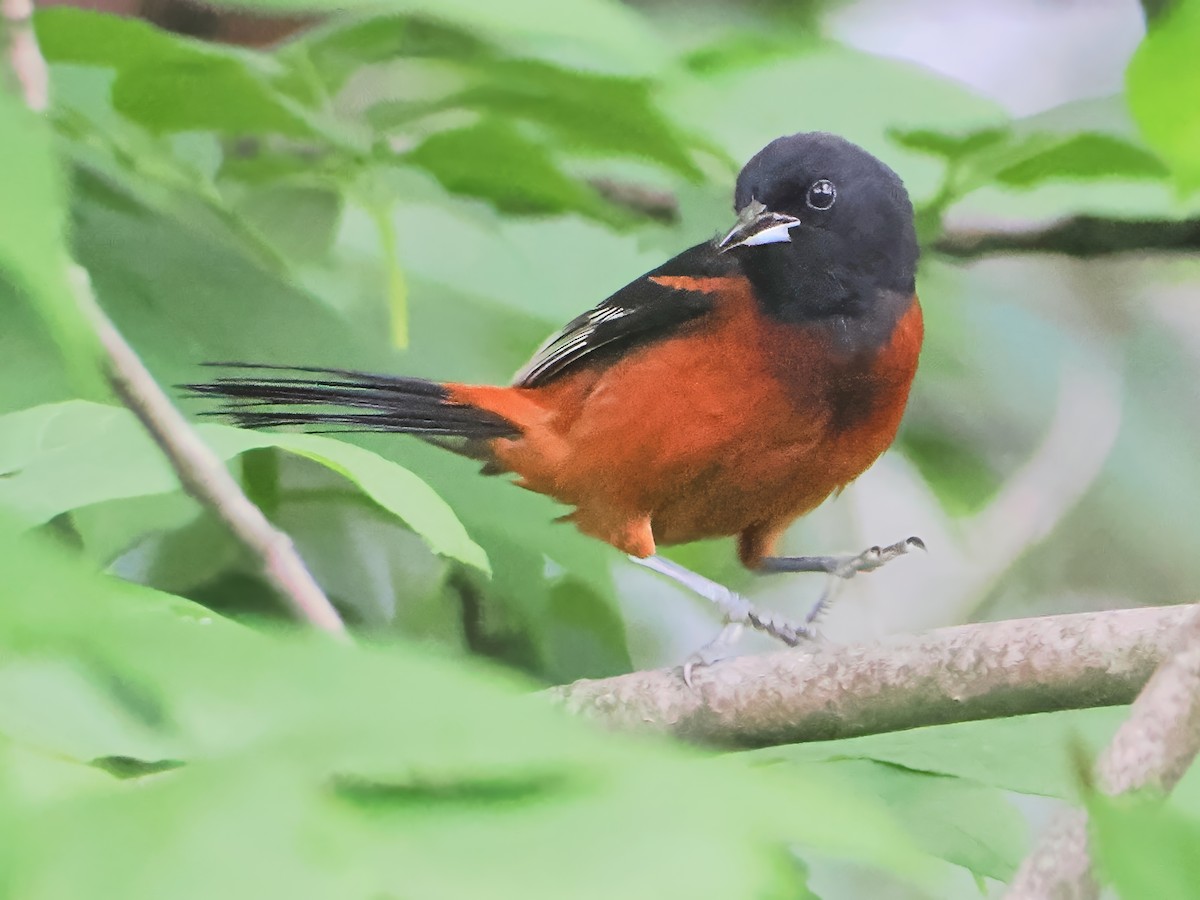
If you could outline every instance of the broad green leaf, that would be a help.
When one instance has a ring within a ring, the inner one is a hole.
[[[704,823],[704,807],[680,790],[699,786],[696,771],[683,778],[631,761],[632,773],[585,788],[561,783],[555,774],[463,784],[355,784],[322,786],[304,773],[265,759],[242,759],[170,775],[132,791],[62,803],[31,819],[16,880],[24,896],[119,896],[133,900],[156,898],[256,897],[265,889],[298,898],[405,896],[523,898],[659,898],[679,890],[695,895],[809,898],[783,848],[758,845],[741,809],[753,807],[746,799],[724,809],[737,825]],[[104,849],[94,836],[109,830],[118,822],[123,839]],[[663,803],[646,803],[647,794],[657,795]],[[631,812],[639,814],[636,828],[629,826]]]
[[[244,561],[243,548],[218,519],[199,510],[192,499],[181,492],[120,499],[75,509],[70,515],[70,524],[78,538],[81,552],[98,566],[126,579],[161,591],[189,596],[217,572]],[[379,509],[343,481],[347,494],[374,508]],[[389,521],[395,520],[380,508],[378,513]]]
[[[372,15],[338,17],[314,28],[280,50],[280,57],[301,56],[312,68],[331,92],[339,91],[353,72],[366,65],[392,62],[398,59],[470,59],[478,63],[493,57],[499,52],[488,41],[458,25],[404,15],[376,13]]]
[[[167,736],[158,732],[135,696],[122,690],[119,678],[109,667],[83,660],[19,658],[0,665],[0,734],[19,740],[23,745],[41,748],[85,762],[104,757],[115,756],[149,760],[167,759],[179,753],[180,747]]]
[[[5,211],[0,217],[0,291],[7,282],[28,300],[39,313],[58,344],[60,353],[75,377],[78,388],[89,392],[98,377],[96,342],[78,308],[69,279],[70,262],[64,243],[65,208],[58,162],[48,126],[6,91],[0,91],[0,141],[5,151],[0,169],[0,191]]]
[[[38,36],[44,52],[51,61],[110,68],[117,74],[111,86],[113,108],[156,133],[210,129],[225,134],[277,134],[295,137],[319,137],[340,145],[348,142],[349,128],[330,128],[312,109],[313,97],[291,95],[292,78],[280,63],[266,55],[178,37],[141,21],[64,7],[40,11],[37,18]]]
[[[1111,135],[1083,133],[1065,138],[1049,138],[1042,147],[1032,138],[1027,140],[1035,146],[1024,149],[1017,159],[1003,166],[994,176],[1000,183],[1017,187],[1025,187],[1044,180],[1068,178],[1093,181],[1106,178],[1155,179],[1164,177],[1167,173],[1161,162],[1150,152],[1126,140]]]
[[[301,262],[311,262],[321,259],[331,246],[342,209],[342,196],[330,187],[279,180],[273,183],[248,190],[237,200],[236,209],[252,225],[270,238],[273,244],[291,259]]]
[[[127,410],[72,400],[0,417],[0,503],[29,524],[40,524],[64,512],[103,501],[168,492],[179,489],[174,473],[136,419]],[[378,504],[393,513],[427,541],[434,551],[486,570],[488,560],[480,547],[471,540],[451,510],[424,482],[410,472],[362,448],[316,434],[262,434],[220,425],[203,425],[197,430],[224,460],[254,449],[275,446],[311,459],[350,479]]]
[[[936,200],[944,206],[984,187],[995,186],[1027,190],[1047,182],[1077,181],[1091,187],[1095,182],[1161,180],[1169,173],[1156,156],[1125,135],[1088,130],[1076,131],[1066,128],[1048,113],[1005,128],[984,128],[959,134],[920,130],[893,132],[892,137],[903,146],[945,158],[948,168],[946,185]]]
[[[1160,161],[1149,152],[1124,137],[1090,132],[1064,134],[1046,131],[1042,132],[1014,133],[1003,143],[990,142],[958,160],[960,170],[956,190],[961,194],[991,183],[1020,188],[1028,187],[1042,181],[1056,179],[1074,179],[1090,181],[1109,179],[1158,179],[1168,174]]]
[[[930,129],[895,129],[888,135],[897,143],[904,147],[944,158],[952,161],[957,160],[1004,141],[1008,136],[1008,128],[990,127],[968,131],[960,134],[943,132]]]
[[[1147,142],[1159,152],[1172,168],[1180,187],[1190,190],[1200,187],[1200,70],[1196,65],[1196,53],[1200,43],[1200,3],[1195,0],[1179,0],[1169,6],[1168,11],[1151,22],[1149,31],[1130,62],[1126,74],[1127,93],[1131,111]]]
[[[1077,796],[1077,778],[1072,760],[1072,747],[1080,742],[1092,752],[1101,749],[1128,711],[1122,707],[1057,712],[913,729],[892,733],[766,749],[749,753],[764,761],[780,760],[805,761],[855,759],[872,760],[926,773],[953,776],[1011,791],[1069,799]]]
[[[269,435],[256,435],[254,446],[274,446],[311,459],[344,476],[355,483],[380,505],[396,514],[417,533],[426,539],[436,552],[455,558],[484,570],[488,569],[487,558],[481,548],[471,540],[453,512],[438,495],[416,476],[396,464],[360,447],[318,435],[280,433]],[[213,426],[206,426],[203,433],[218,446],[242,446],[243,434],[239,429],[222,428],[223,435],[211,434]]]
[[[244,359],[287,362],[332,360],[365,368],[385,365],[384,341],[373,341],[369,330],[357,329],[293,279],[281,258],[259,237],[179,184],[168,184],[127,169],[115,161],[96,166],[90,156],[79,159],[75,173],[73,244],[77,255],[88,268],[101,303],[161,382],[198,380],[197,364],[211,359]]]
[[[613,71],[653,71],[662,68],[665,62],[661,41],[633,9],[613,0],[572,0],[567,4],[546,0],[512,0],[501,5],[482,0],[358,0],[352,4],[331,0],[238,0],[225,5],[269,11],[300,10],[342,12],[352,9],[430,20],[490,39],[500,40],[523,55],[547,57],[570,61],[575,66]]]
[[[751,29],[731,28],[715,40],[687,52],[680,60],[688,70],[703,78],[736,71],[755,69],[787,59],[795,58],[820,47],[819,26],[812,26],[801,29],[785,22],[773,22],[770,29]]]
[[[1188,900],[1196,896],[1196,887],[1200,882],[1200,856],[1195,852],[1200,843],[1200,820],[1185,815],[1164,805],[1160,799],[1145,797],[1125,797],[1115,798],[1093,795],[1087,805],[1098,867],[1103,879],[1113,886],[1122,900],[1140,900],[1147,897],[1156,900]]]
[[[283,886],[291,896],[414,896],[657,897],[680,888],[690,895],[806,896],[785,848],[790,842],[920,880],[930,865],[885,812],[813,773],[751,771],[738,758],[713,760],[664,744],[603,734],[524,694],[524,688],[496,671],[441,659],[408,646],[348,648],[314,637],[257,634],[231,626],[203,627],[165,613],[157,597],[79,571],[76,561],[31,537],[14,540],[6,527],[0,535],[0,648],[8,660],[88,661],[100,685],[136,708],[154,733],[172,741],[185,765],[128,788],[9,807],[22,822],[19,864],[8,869],[22,896],[251,897]],[[24,705],[52,719],[64,712],[60,697],[37,680],[24,682]],[[96,842],[96,833],[119,832],[120,840]],[[120,734],[110,737],[114,750],[126,745]]]
[[[1012,877],[1027,849],[1026,825],[1021,813],[1005,797],[1001,790],[964,779],[922,772],[867,760],[843,760],[818,764],[814,771],[827,772],[843,778],[863,792],[880,798],[926,852],[967,869],[977,876],[1004,881]]]
[[[64,359],[39,310],[29,303],[24,290],[0,279],[0,320],[5,324],[0,330],[0,413],[48,402],[63,400],[78,394],[79,384],[72,384]]]
[[[446,582],[468,579],[468,573],[427,552],[421,539],[388,513],[351,490],[331,472],[304,459],[291,459],[285,455],[281,460],[280,498],[272,519],[289,534],[316,580],[359,630],[375,636],[397,633],[413,639],[434,641],[449,648],[472,647],[463,637],[465,615],[462,605],[443,591]],[[186,573],[188,537],[178,533],[170,535],[163,549],[171,549],[177,570]],[[206,583],[197,599],[219,598],[223,592]],[[161,587],[153,571],[146,583]],[[227,571],[244,571],[245,566],[231,566]],[[163,551],[155,552],[156,562],[162,561]],[[480,573],[478,581],[486,586],[487,578]]]
[[[654,102],[650,81],[580,72],[542,62],[494,59],[463,66],[469,85],[435,101],[420,103],[381,104],[367,113],[376,127],[387,130],[432,113],[464,108],[508,121],[523,120],[538,123],[554,136],[550,145],[559,153],[622,155],[658,163],[694,180],[701,176],[687,149],[691,141],[663,115]]]
[[[610,568],[623,562],[620,555],[607,546],[553,520],[563,508],[543,498],[519,491],[499,479],[463,478],[461,464],[436,448],[417,446],[404,457],[456,510],[460,510],[473,538],[486,549],[493,571],[491,580],[480,588],[478,617],[489,640],[508,649],[501,657],[538,672],[555,684],[581,677],[601,677],[630,671],[629,653],[615,598]],[[579,622],[591,622],[597,629],[585,637],[577,632]]]
[[[581,309],[573,271],[605,292],[652,266],[657,256],[594,224],[578,219],[520,223],[520,252],[515,257],[508,224],[482,203],[451,198],[433,181],[408,169],[432,193],[419,204],[404,202],[397,223],[404,266],[422,266],[423,277],[411,281],[412,345],[402,356],[389,348],[387,319],[379,301],[378,234],[369,218],[356,212],[344,215],[329,263],[304,269],[304,287],[269,265],[227,223],[208,216],[180,189],[88,168],[76,176],[76,250],[88,264],[102,302],[162,384],[195,381],[208,376],[196,363],[217,358],[332,365],[372,371],[393,371],[441,379],[503,383],[550,331]],[[477,474],[477,465],[405,436],[349,435],[349,439],[416,473],[452,504],[473,539],[485,547],[495,578],[482,584],[479,595],[487,630],[514,653],[503,657],[553,681],[629,671],[628,653],[621,638],[602,667],[577,667],[569,647],[554,644],[571,632],[551,627],[550,590],[564,572],[587,581],[590,589],[575,596],[576,604],[603,603],[594,618],[606,621],[617,606],[608,569],[623,562],[618,552],[553,520],[564,511],[554,502]],[[452,243],[441,238],[439,230],[462,219],[431,214],[449,201],[472,227]],[[34,368],[0,381],[23,396]],[[571,262],[552,270],[528,264],[548,252]],[[147,532],[162,527],[152,516],[144,521]],[[471,288],[469,292],[447,289],[447,283]]]
[[[403,157],[404,161],[428,171],[451,192],[484,198],[506,212],[533,214],[576,212],[610,222],[619,220],[619,214],[592,189],[561,170],[543,146],[527,138],[514,126],[500,119],[486,119],[472,126],[435,133]]]
[[[253,225],[236,211],[230,198],[221,195],[213,182],[213,155],[221,153],[214,134],[191,133],[176,135],[176,141],[157,136],[116,112],[106,96],[96,96],[94,81],[105,87],[112,75],[86,66],[57,67],[58,81],[66,87],[58,92],[54,115],[66,165],[73,170],[73,211],[78,217],[93,199],[96,188],[101,184],[105,202],[122,207],[125,212],[139,204],[185,223],[187,228],[211,240],[223,240],[227,246],[273,270],[282,270],[286,263],[278,248],[267,243]],[[99,260],[101,272],[113,264],[108,257]],[[188,156],[177,155],[179,148],[188,148]],[[198,146],[207,149],[192,154]]]
[[[0,735],[0,796],[7,794],[6,787],[11,789],[14,798],[6,798],[6,805],[10,810],[18,803],[44,803],[81,795],[114,790],[118,784],[112,777],[96,767],[65,759],[58,755],[41,752]]]
[[[1130,115],[1124,95],[1072,101],[994,129],[940,136],[967,141],[990,134],[993,139],[955,161],[959,171],[953,172],[951,201],[971,192],[956,210],[965,218],[1046,220],[1078,214],[1118,218],[1174,218],[1195,213],[1197,199],[1181,204],[1168,167],[1144,139]]]

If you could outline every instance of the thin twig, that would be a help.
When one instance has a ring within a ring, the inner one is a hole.
[[[1101,755],[1096,766],[1097,784],[1104,793],[1114,795],[1150,786],[1164,793],[1171,791],[1200,752],[1200,607],[1184,618],[1172,636],[1170,651],[1138,696],[1129,715]],[[1098,886],[1092,876],[1087,837],[1087,818],[1083,812],[1071,809],[1052,824],[1020,868],[1006,896],[1012,900],[1040,900],[1046,898],[1081,900],[1098,896]]]
[[[274,527],[246,497],[219,459],[208,449],[173,405],[95,300],[87,271],[64,259],[81,310],[91,325],[106,356],[109,379],[116,393],[136,415],[167,456],[185,490],[222,519],[241,542],[260,560],[266,577],[300,617],[320,629],[346,639],[346,630],[337,612],[311,576],[288,537]],[[47,108],[49,96],[47,69],[32,27],[32,0],[0,0],[0,9],[8,35],[8,62],[19,83],[27,106],[39,113]]]
[[[38,46],[32,23],[33,11],[33,0],[0,0],[0,16],[4,21],[7,34],[9,65],[20,86],[22,95],[27,106],[39,114],[47,109],[49,96],[49,83],[47,66]]]
[[[1200,249],[1200,217],[1181,220],[1159,219],[1115,219],[1089,215],[1077,215],[1042,224],[1019,223],[1008,226],[951,227],[929,245],[928,250],[941,255],[965,260],[1004,254],[1059,254],[1083,259],[1131,253],[1194,252]],[[610,201],[639,215],[665,222],[678,221],[679,200],[671,192],[632,182],[609,178],[594,178],[588,182]]]
[[[1180,626],[1193,613],[1190,605],[1031,618],[954,627],[876,643],[804,648],[722,661],[694,672],[690,689],[677,670],[653,670],[602,680],[584,680],[550,690],[549,695],[566,708],[620,729],[664,732],[689,741],[727,747],[753,747],[838,738],[931,725],[1057,710],[1129,703],[1167,653]]]
[[[186,492],[218,516],[245,547],[260,561],[265,576],[300,618],[325,631],[344,638],[347,632],[341,619],[300,558],[288,536],[274,527],[247,497],[216,455],[207,447],[158,386],[145,366],[96,302],[86,270],[74,265],[70,266],[78,303],[90,322],[107,357],[109,379],[115,392],[146,428],[167,457]]]
[[[678,199],[672,192],[638,183],[603,177],[588,178],[588,183],[608,201],[641,216],[665,223],[676,223],[679,218],[679,206]]]
[[[1200,219],[1172,220],[1127,220],[1082,215],[1062,219],[1043,226],[1017,226],[1010,228],[952,229],[933,242],[931,250],[945,256],[967,259],[999,254],[1032,253],[1060,254],[1078,258],[1088,258],[1138,252],[1194,252],[1200,249]]]

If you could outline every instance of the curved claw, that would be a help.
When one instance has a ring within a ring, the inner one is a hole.
[[[860,554],[847,560],[830,573],[835,576],[844,579],[848,579],[859,573],[871,572],[914,549],[926,550],[926,544],[918,537],[913,536],[904,540],[885,547],[874,546]]]
[[[739,621],[727,621],[725,625],[715,638],[693,653],[683,664],[682,669],[683,680],[688,689],[695,689],[692,679],[693,672],[698,667],[705,667],[711,665],[727,656],[734,643],[740,638],[743,630],[743,624]]]

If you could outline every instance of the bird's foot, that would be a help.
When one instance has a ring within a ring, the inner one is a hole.
[[[874,546],[857,555],[837,556],[764,557],[755,567],[760,574],[822,572],[843,579],[848,579],[859,573],[873,571],[914,549],[926,550],[924,542],[918,537],[914,536],[884,547]]]
[[[882,567],[889,562],[908,553],[914,549],[927,550],[922,538],[911,536],[904,540],[884,547],[874,546],[855,556],[833,557],[839,563],[828,573],[840,579],[848,579],[857,574],[870,572]]]
[[[670,560],[657,556],[643,558],[629,557],[636,563],[670,578],[712,602],[720,611],[726,623],[721,632],[711,641],[692,654],[684,664],[684,679],[691,687],[692,673],[696,668],[706,666],[726,657],[745,625],[772,636],[790,646],[794,646],[813,637],[812,623],[814,615],[802,623],[793,623],[776,614],[760,610],[739,594]]]
[[[691,654],[682,665],[683,680],[689,688],[693,688],[692,676],[694,669],[707,667],[729,656],[734,645],[740,637],[744,628],[741,622],[727,622],[720,632],[710,641]]]
[[[856,555],[823,557],[792,557],[772,558],[764,562],[776,564],[767,571],[826,571],[830,577],[821,595],[804,619],[803,627],[811,632],[813,626],[831,607],[842,585],[857,574],[871,572],[914,549],[926,550],[926,546],[919,537],[911,536],[906,539],[884,547],[874,546]]]
[[[742,596],[726,590],[725,602],[722,606],[726,616],[726,624],[718,635],[690,656],[683,664],[683,678],[688,687],[693,687],[692,676],[695,669],[706,667],[727,657],[747,625],[781,641],[790,647],[794,647],[807,640],[816,640],[815,630],[811,627],[815,616],[811,616],[802,623],[795,623],[774,613],[761,610],[751,604]]]

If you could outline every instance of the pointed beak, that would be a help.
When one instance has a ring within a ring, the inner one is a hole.
[[[799,218],[770,211],[759,201],[753,201],[739,211],[737,225],[716,245],[719,251],[724,252],[739,246],[750,246],[769,243],[790,241],[789,230],[802,222]]]

